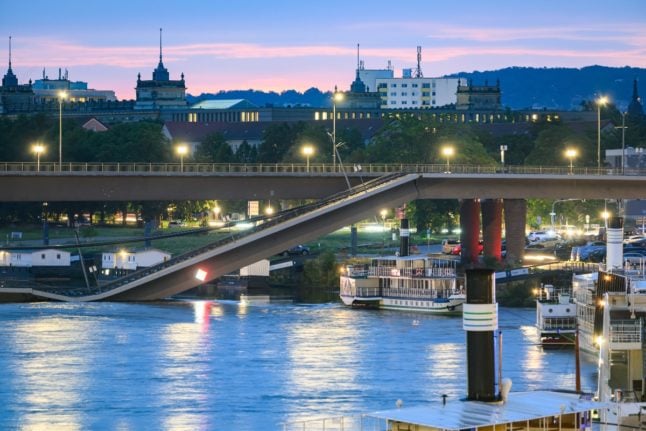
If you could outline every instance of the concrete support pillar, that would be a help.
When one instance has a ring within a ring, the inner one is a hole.
[[[497,261],[501,260],[502,223],[502,201],[499,199],[487,199],[481,201],[482,220],[483,242],[484,247],[483,252],[485,258],[489,258]]]
[[[527,203],[525,199],[505,199],[503,203],[506,234],[506,262],[509,264],[514,264],[520,261],[524,258],[525,240],[525,231],[527,212]]]
[[[351,254],[352,256],[356,256],[357,252],[357,228],[355,224],[351,225]]]
[[[472,199],[465,199],[460,201],[460,221],[461,233],[460,237],[461,243],[461,263],[466,265],[471,264],[475,264],[478,262],[479,252],[478,248],[480,225],[480,204],[478,200]]]

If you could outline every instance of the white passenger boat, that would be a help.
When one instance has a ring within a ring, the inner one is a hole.
[[[436,258],[425,256],[409,256],[408,233],[408,220],[402,218],[400,232],[400,249],[397,255],[373,258],[369,265],[348,265],[340,277],[340,298],[345,305],[356,307],[365,307],[415,311],[443,314],[460,314],[466,298],[464,291],[458,284],[456,269],[457,261],[449,258]]]
[[[556,290],[553,285],[545,285],[536,290],[536,325],[543,347],[548,348],[556,348],[568,346],[572,346],[576,331],[576,306],[572,298],[569,290]]]
[[[456,264],[455,260],[434,258],[423,256],[386,256],[372,259],[369,265],[349,265],[340,277],[340,297],[345,305],[357,307],[368,307],[399,310],[420,311],[444,314],[458,314],[462,312],[462,304],[467,300],[463,290],[458,287],[456,272]]]

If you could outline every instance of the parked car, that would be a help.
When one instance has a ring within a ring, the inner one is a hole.
[[[555,231],[551,230],[541,230],[539,231],[533,231],[528,234],[527,239],[531,242],[540,242],[550,240],[556,240],[560,239],[560,235],[558,235]]]
[[[453,250],[456,246],[460,245],[460,241],[459,240],[451,239],[445,239],[443,240],[442,241],[442,253],[447,254],[453,254]]]
[[[169,222],[169,227],[181,227],[186,226],[186,223],[182,220],[173,220]]]
[[[297,245],[295,246],[290,248],[282,252],[281,254],[285,256],[290,255],[302,255],[304,256],[310,254],[310,248],[306,246],[302,245]]]
[[[460,243],[455,246],[454,247],[450,254],[455,255],[459,255],[461,254],[462,244]],[[478,242],[478,254],[482,254],[484,249],[483,241]]]

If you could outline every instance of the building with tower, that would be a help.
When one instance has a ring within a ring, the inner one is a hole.
[[[498,80],[495,86],[489,85],[486,80],[484,86],[474,86],[471,80],[467,81],[466,85],[462,85],[465,81],[459,80],[456,96],[457,100],[456,109],[461,110],[498,110],[502,109],[500,83]]]
[[[136,97],[135,110],[153,110],[182,109],[187,107],[186,94],[186,89],[183,72],[180,80],[170,80],[170,76],[168,70],[164,67],[162,59],[162,30],[160,27],[160,42],[159,63],[156,69],[153,71],[152,80],[142,80],[140,72],[138,75],[136,91]]]
[[[2,87],[0,87],[0,113],[19,113],[32,111],[34,107],[34,94],[31,81],[27,84],[19,85],[17,77],[12,70],[11,49],[11,35],[9,38],[9,54],[8,69],[2,80]]]

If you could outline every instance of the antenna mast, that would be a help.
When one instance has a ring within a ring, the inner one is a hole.
[[[422,48],[421,46],[417,46],[417,68],[416,68],[414,77],[417,78],[422,78],[423,74],[421,68],[421,58],[422,60],[421,52]]]
[[[11,70],[11,64],[12,66],[11,59],[11,46],[12,36],[9,36],[9,70]]]
[[[162,28],[160,28],[160,63],[162,63]]]

